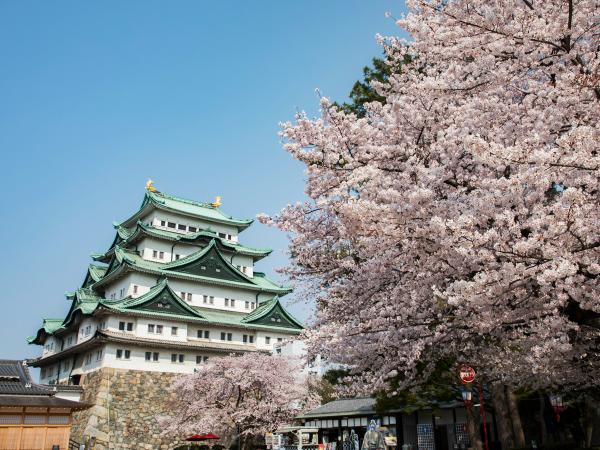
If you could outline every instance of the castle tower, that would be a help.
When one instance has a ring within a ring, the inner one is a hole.
[[[241,352],[277,351],[277,344],[298,335],[303,327],[281,304],[279,298],[292,290],[273,282],[263,273],[255,270],[255,263],[270,254],[271,250],[247,247],[239,243],[238,235],[252,224],[252,220],[236,219],[221,212],[219,199],[213,203],[204,203],[180,198],[159,192],[149,183],[140,209],[127,219],[114,225],[117,235],[106,252],[92,255],[94,261],[88,268],[81,287],[67,295],[71,305],[64,319],[44,319],[42,328],[27,341],[43,346],[42,356],[30,364],[41,368],[40,383],[84,385],[84,400],[95,405],[77,418],[73,428],[74,435],[97,437],[97,448],[156,448],[164,444],[157,429],[148,434],[148,427],[164,409],[168,387],[174,374],[191,373],[214,357]]]

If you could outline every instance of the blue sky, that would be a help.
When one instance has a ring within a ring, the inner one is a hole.
[[[33,357],[40,348],[26,345],[25,338],[39,328],[42,317],[64,317],[69,305],[63,294],[80,286],[91,252],[105,250],[114,236],[111,221],[124,219],[137,208],[143,197],[145,181],[151,176],[159,190],[204,201],[222,195],[224,211],[236,216],[253,217],[259,212],[274,213],[287,204],[303,199],[303,168],[281,149],[278,122],[292,119],[297,109],[317,114],[316,88],[333,99],[344,100],[364,65],[382,52],[375,41],[375,33],[397,34],[394,22],[384,16],[385,10],[401,15],[403,0],[202,1],[126,1],[56,1],[0,2],[0,156],[3,205],[0,232],[2,245],[0,343],[0,358]],[[258,267],[269,272],[286,264],[286,235],[257,223],[240,237],[245,244],[275,248],[274,255]],[[308,306],[293,304],[289,308],[304,320],[309,313]]]

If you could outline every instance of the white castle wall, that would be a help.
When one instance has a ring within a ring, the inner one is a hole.
[[[193,306],[230,311],[242,313],[250,313],[252,310],[252,302],[257,308],[257,296],[255,291],[248,290],[237,288],[208,285],[209,284],[202,285],[197,282],[174,279],[169,279],[169,287],[179,295],[181,292],[192,293],[192,300],[188,301],[186,295],[186,302]],[[111,299],[113,293],[118,300],[122,288],[125,293],[125,296],[129,295],[133,297],[138,297],[148,292],[151,288],[155,286],[158,280],[156,276],[146,274],[134,273],[130,273],[105,288],[105,298]],[[264,301],[272,297],[274,294],[261,293],[258,298],[259,301]],[[234,307],[229,306],[225,306],[225,298],[231,299],[235,299]],[[204,295],[214,297],[213,304],[208,303],[204,303]],[[133,294],[134,289],[134,285],[138,286],[137,294]],[[248,308],[245,306],[248,301]]]
[[[157,228],[184,233],[182,230],[175,229],[167,227],[161,225],[161,221],[170,222],[187,226],[185,227],[191,226],[205,230],[211,230],[218,233],[224,233],[231,236],[232,241],[237,242],[238,238],[238,231],[236,227],[193,218],[191,218],[178,214],[157,210],[150,213],[150,214],[142,218],[142,222],[150,224]]]

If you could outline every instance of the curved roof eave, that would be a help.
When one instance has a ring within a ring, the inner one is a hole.
[[[118,262],[118,266],[109,272],[101,279],[90,287],[94,290],[104,285],[122,274],[124,270],[130,270],[159,276],[183,279],[190,281],[201,281],[207,284],[235,287],[242,289],[247,289],[256,292],[260,292],[285,295],[293,291],[291,288],[283,287],[271,289],[259,286],[255,283],[249,284],[239,282],[224,280],[179,272],[172,270],[163,270],[146,267],[142,267],[136,264],[135,261],[129,259],[122,249],[118,249],[114,254]],[[184,261],[185,258],[176,261]],[[206,248],[201,251],[204,252]]]
[[[250,226],[255,221],[252,219],[236,219],[225,215],[217,208],[202,203],[176,197],[163,193],[146,191],[141,205],[137,212],[124,221],[114,223],[115,227],[122,226],[129,227],[133,226],[135,222],[153,209],[158,209],[210,222],[218,223],[237,227],[240,232]],[[211,217],[200,212],[196,213],[168,206],[167,201],[189,205],[198,208],[215,209],[222,217]]]

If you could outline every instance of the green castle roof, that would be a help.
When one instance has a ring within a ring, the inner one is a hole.
[[[254,272],[253,277],[249,277],[240,271],[222,256],[216,245],[216,241],[212,240],[205,248],[184,258],[167,263],[159,263],[146,260],[134,252],[124,249],[117,245],[115,248],[114,255],[104,277],[92,285],[97,290],[103,285],[128,271],[134,271],[153,274],[163,277],[185,279],[193,281],[199,281],[209,284],[228,286],[283,295],[292,291],[291,287],[280,285],[271,280],[262,272]],[[211,259],[209,270],[202,270],[205,259]],[[220,267],[214,268],[215,263]]]
[[[72,295],[73,303],[65,319],[44,319],[43,325],[34,336],[27,338],[28,343],[41,344],[44,337],[68,330],[69,326],[77,315],[90,316],[100,309],[126,314],[160,317],[207,324],[226,325],[242,328],[277,331],[284,331],[297,333],[303,329],[303,325],[287,312],[277,297],[263,303],[252,313],[248,314],[191,306],[181,299],[170,287],[167,279],[163,279],[147,293],[138,297],[127,297],[117,300],[107,300],[91,294],[89,289],[81,288]]]
[[[143,201],[138,211],[129,218],[118,224],[119,226],[132,227],[142,217],[152,210],[157,209],[177,213],[191,217],[206,220],[211,222],[235,226],[241,231],[249,226],[253,223],[253,219],[237,219],[224,213],[218,208],[209,203],[198,202],[193,200],[185,199],[169,195],[158,191],[154,192],[146,191]]]
[[[220,237],[216,232],[209,230],[201,230],[195,233],[183,234],[156,228],[138,221],[134,228],[126,228],[122,226],[117,226],[117,234],[109,250],[104,253],[96,253],[92,254],[92,258],[97,261],[104,262],[109,262],[116,245],[124,247],[134,243],[139,239],[146,236],[176,242],[194,244],[209,242],[214,239],[217,240],[220,246],[223,250],[253,257],[254,261],[258,261],[271,253],[273,249],[265,248],[254,248],[231,242]]]
[[[278,297],[291,292],[291,288],[277,284],[261,272],[255,271],[253,277],[249,277],[234,266],[221,252],[230,252],[251,256],[255,261],[268,255],[273,250],[248,247],[221,238],[210,228],[193,233],[183,234],[157,228],[141,222],[142,218],[156,208],[218,224],[234,226],[240,231],[248,227],[254,220],[237,219],[227,215],[214,205],[175,197],[164,193],[147,191],[139,210],[128,219],[116,225],[117,233],[109,251],[92,255],[93,259],[107,264],[89,264],[83,286],[74,292],[65,294],[72,302],[65,319],[44,319],[43,324],[35,336],[27,338],[28,342],[39,344],[49,335],[66,333],[81,316],[94,315],[99,309],[126,314],[162,317],[209,324],[222,324],[234,327],[299,333],[303,326],[285,310]],[[270,293],[276,295],[273,299],[263,303],[254,311],[248,314],[191,306],[181,299],[168,285],[168,278],[180,279],[251,290],[260,293]],[[136,253],[126,248],[135,244],[136,240],[146,235],[165,240],[204,246],[200,250],[184,258],[167,263],[159,263],[145,260]],[[129,297],[118,300],[107,300],[100,295],[105,284],[117,279],[129,271],[136,271],[156,275],[160,281],[147,293],[137,298]]]

